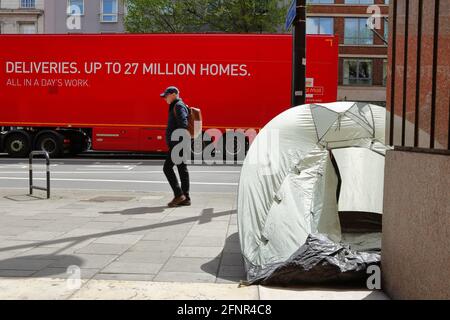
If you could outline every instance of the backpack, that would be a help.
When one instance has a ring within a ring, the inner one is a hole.
[[[188,127],[187,129],[192,139],[194,139],[201,135],[202,131],[202,117],[201,110],[197,108],[190,107],[186,104],[184,104],[188,110]],[[175,118],[176,116],[177,118],[175,107],[176,109],[176,105],[175,105],[173,110]]]

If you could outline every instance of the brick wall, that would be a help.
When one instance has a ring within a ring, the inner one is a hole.
[[[387,104],[388,109],[394,116],[405,119],[405,125],[396,123],[395,119],[388,123],[387,134],[392,145],[442,149],[450,149],[449,134],[449,110],[450,100],[449,96],[450,84],[450,26],[448,22],[450,18],[450,0],[440,0],[438,9],[436,5],[438,0],[410,0],[408,8],[405,0],[391,0],[391,16],[394,17],[394,10],[396,11],[395,18],[390,19],[390,30],[393,31],[394,22],[397,30],[391,37],[390,43],[395,44],[389,48],[389,56]],[[409,39],[405,42],[406,31]],[[418,24],[421,17],[422,23]],[[406,18],[408,22],[406,29]]]

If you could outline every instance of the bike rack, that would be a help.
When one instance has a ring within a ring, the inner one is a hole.
[[[29,189],[30,195],[32,195],[34,189],[45,191],[47,192],[47,199],[51,198],[50,197],[50,160],[48,152],[42,151],[33,151],[30,153],[29,160]],[[46,176],[47,186],[46,188],[35,186],[33,186],[33,160],[34,156],[39,156],[37,155],[41,155],[45,156],[46,160]]]

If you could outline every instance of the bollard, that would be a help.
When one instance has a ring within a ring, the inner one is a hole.
[[[29,194],[32,195],[34,189],[45,191],[47,192],[47,199],[51,198],[50,197],[50,160],[48,152],[42,151],[33,151],[30,153],[29,160]],[[39,156],[37,155],[41,155],[45,156],[46,160],[46,188],[41,187],[33,185],[33,160],[34,156]]]

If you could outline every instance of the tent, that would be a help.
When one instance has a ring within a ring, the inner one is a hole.
[[[284,273],[283,281],[313,279],[320,281],[321,277],[334,280],[343,276],[338,274],[354,271],[361,273],[369,264],[379,262],[379,255],[359,253],[346,246],[338,211],[358,214],[371,213],[379,216],[382,212],[385,144],[385,123],[386,113],[385,108],[366,103],[336,102],[337,103],[303,105],[287,110],[270,121],[260,132],[251,145],[241,171],[238,194],[238,225],[241,247],[249,283],[276,278],[276,273]],[[334,273],[309,275],[296,277],[295,273],[300,274],[299,267],[304,271],[312,269],[311,263],[323,265],[323,258],[310,262],[314,251],[317,257],[334,257]]]

